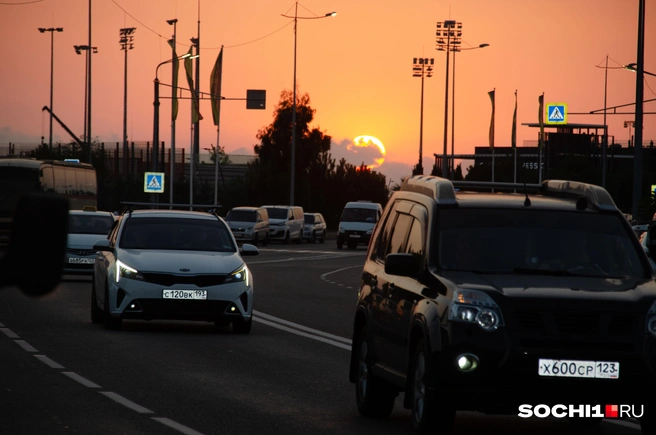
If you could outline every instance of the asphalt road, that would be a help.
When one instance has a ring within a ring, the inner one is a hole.
[[[15,288],[0,289],[0,434],[252,434],[412,434],[409,412],[402,407],[400,396],[392,416],[382,421],[360,417],[354,404],[354,386],[348,382],[348,363],[350,354],[351,324],[365,250],[337,250],[333,240],[323,244],[275,245],[260,248],[260,256],[246,258],[255,283],[255,321],[251,335],[234,335],[229,328],[218,330],[210,323],[125,321],[122,331],[108,331],[89,321],[90,280],[83,277],[66,277],[57,290],[44,298],[31,299]],[[636,422],[605,421],[588,432],[565,421],[486,416],[474,413],[459,413],[456,422],[456,434],[553,434],[640,434]]]

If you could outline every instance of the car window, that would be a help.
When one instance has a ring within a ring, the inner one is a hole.
[[[288,216],[288,210],[284,208],[267,208],[269,219],[286,219]]]
[[[408,233],[412,224],[413,219],[412,216],[405,214],[399,214],[395,224],[392,229],[392,232],[389,243],[385,251],[385,255],[403,252]]]
[[[244,222],[256,222],[256,215],[254,211],[244,210],[232,210],[227,214],[226,219],[227,221]]]
[[[377,210],[373,209],[359,208],[345,208],[342,213],[340,221],[345,222],[366,222],[373,223],[378,221],[378,217]]]
[[[541,210],[445,209],[440,212],[437,251],[439,267],[451,270],[501,272],[510,273],[518,269],[530,269],[577,274],[588,276],[613,276],[642,277],[646,272],[634,244],[635,236],[626,230],[616,215]]]
[[[315,219],[313,215],[305,215],[304,218],[304,223],[309,224],[313,224],[315,220]]]
[[[69,215],[68,234],[91,234],[108,235],[112,227],[114,220],[111,216],[107,215],[87,214],[88,215],[78,214]]]
[[[404,252],[423,257],[423,244],[424,238],[422,233],[422,229],[421,222],[417,219],[413,219],[411,229],[408,238],[406,247]]]
[[[218,221],[202,219],[176,218],[152,218],[140,217],[138,218],[129,218],[126,222],[120,238],[119,247],[123,249],[185,250],[198,251],[235,252],[236,248],[230,235],[230,231],[225,225]]]

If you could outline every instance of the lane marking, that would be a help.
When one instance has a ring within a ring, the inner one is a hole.
[[[260,261],[248,261],[246,265],[265,264],[269,264],[286,262],[297,261],[313,261],[323,259],[346,258],[354,255],[347,255],[329,254],[325,255],[310,257],[289,257],[285,259],[268,260]]]
[[[288,332],[301,336],[326,343],[349,351],[351,350],[351,346],[332,340],[315,335],[302,332],[298,330],[286,327],[276,323],[254,317],[253,318],[254,321],[265,324],[269,326]]]
[[[36,358],[45,364],[52,368],[59,369],[64,369],[64,367],[51,359],[44,355],[34,355],[35,357]]]
[[[112,392],[101,392],[99,393],[122,405],[132,410],[142,414],[152,414],[152,411],[127,399],[120,395]]]
[[[154,420],[180,432],[186,435],[203,435],[203,434],[192,429],[167,418],[157,417],[150,417]]]
[[[36,353],[38,352],[36,348],[35,348],[25,341],[23,340],[14,340],[16,344],[17,344],[27,352]]]
[[[295,323],[288,321],[254,310],[253,309],[253,313],[257,316],[262,317],[273,322],[288,326],[320,336],[321,336],[337,341],[345,343],[350,345],[352,341],[349,339],[338,336],[318,330],[314,329]],[[255,319],[257,317],[252,317]]]
[[[9,338],[15,339],[20,337],[18,335],[8,328],[0,328],[1,333],[2,332]]]
[[[89,388],[93,388],[97,389],[101,388],[100,386],[75,373],[73,372],[61,372],[61,373],[84,386]]]
[[[332,274],[340,272],[346,270],[354,268],[363,268],[363,266],[361,265],[356,265],[354,266],[350,266],[342,268],[332,271],[325,273],[320,276],[322,280],[323,279],[326,280],[325,277]],[[331,282],[333,281],[328,281]]]

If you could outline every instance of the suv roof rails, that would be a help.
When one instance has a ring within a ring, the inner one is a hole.
[[[426,175],[417,175],[405,179],[400,190],[422,194],[434,199],[438,204],[451,205],[457,204],[455,190],[453,184],[450,180],[436,176]]]
[[[541,193],[546,196],[555,196],[577,198],[584,198],[593,206],[601,210],[615,211],[617,208],[610,194],[603,187],[587,183],[563,180],[546,180],[542,182],[542,188]],[[582,207],[583,203],[579,201]],[[579,203],[577,203],[577,208],[579,207]]]
[[[542,184],[522,183],[496,182],[478,181],[452,181],[453,185],[458,188],[463,187],[478,188],[501,189],[521,190],[523,193],[526,189],[537,190],[541,189],[543,186]]]

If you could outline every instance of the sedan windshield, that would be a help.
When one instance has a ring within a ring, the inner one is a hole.
[[[375,209],[355,208],[345,208],[341,216],[341,222],[368,222],[372,223],[376,222],[377,218],[377,212]]]
[[[566,275],[612,277],[645,277],[645,271],[635,244],[635,236],[624,227],[616,215],[540,210],[522,210],[459,209],[441,211],[439,219],[439,239],[437,257],[440,268],[447,270],[468,271],[484,273],[536,273],[548,275]]]
[[[68,234],[92,234],[107,235],[112,227],[114,220],[110,215],[102,215],[90,214],[86,215],[78,214],[73,215],[69,215],[69,219]]]
[[[242,222],[256,222],[256,214],[254,211],[238,210],[232,210],[227,214],[226,219],[227,221]]]
[[[152,218],[141,217],[137,218],[128,218],[121,233],[119,247],[123,249],[183,250],[225,252],[235,252],[236,248],[233,242],[230,231],[225,225],[218,221],[202,219],[176,218]]]

